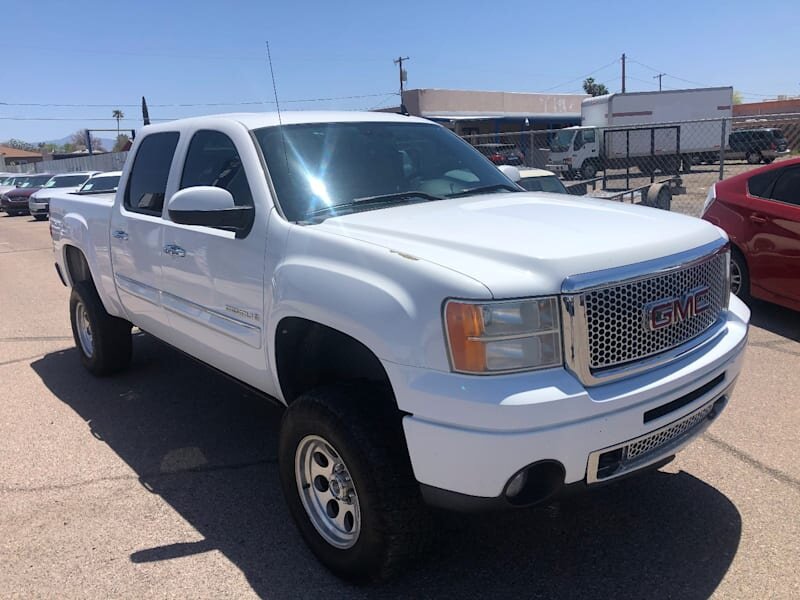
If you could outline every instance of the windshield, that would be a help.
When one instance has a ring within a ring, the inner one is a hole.
[[[53,188],[76,187],[85,182],[88,176],[84,174],[79,175],[71,175],[52,177],[44,186],[44,188]]]
[[[569,150],[576,130],[559,130],[553,138],[550,145],[550,149],[555,152],[563,152]]]
[[[118,174],[113,176],[99,176],[91,178],[83,185],[79,191],[116,191],[120,177]]]
[[[7,178],[3,180],[0,184],[5,185],[12,186],[21,184],[27,178],[23,176],[15,176],[17,177],[12,176]]]
[[[51,179],[52,175],[42,175],[40,176],[33,176],[29,177],[23,182],[17,184],[19,188],[41,187]]]
[[[264,128],[253,131],[266,160],[279,203],[287,219],[294,221],[304,220],[310,213],[379,196],[394,196],[413,197],[414,192],[425,194],[427,201],[490,186],[514,186],[497,168],[476,150],[447,129],[437,125],[389,122],[348,122],[303,124]]]
[[[554,175],[549,176],[543,176],[523,178],[517,183],[527,191],[537,191],[553,193],[568,194],[567,190],[561,181]]]

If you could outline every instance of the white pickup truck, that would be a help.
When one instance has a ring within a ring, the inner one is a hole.
[[[63,195],[51,200],[51,225],[57,272],[71,290],[70,311],[75,341],[87,369],[104,376],[129,365],[133,325],[286,406],[280,434],[279,477],[291,513],[311,550],[336,574],[354,580],[384,578],[424,547],[431,529],[429,506],[465,510],[527,506],[548,500],[568,489],[596,486],[665,463],[712,422],[725,407],[741,368],[750,310],[729,291],[729,245],[722,231],[701,220],[658,210],[591,199],[523,191],[477,151],[443,127],[417,118],[388,113],[298,113],[207,116],[145,127],[137,137],[114,197]]]

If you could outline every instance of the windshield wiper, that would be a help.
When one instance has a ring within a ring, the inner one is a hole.
[[[419,198],[428,201],[441,200],[442,197],[430,194],[420,191],[410,191],[408,192],[403,192],[357,198],[348,202],[323,207],[306,213],[304,217],[313,217],[337,211],[341,209],[352,209],[358,206],[373,206],[387,203],[400,202],[405,202],[412,199]]]
[[[502,184],[496,184],[484,186],[480,186],[466,189],[460,192],[449,194],[445,197],[450,198],[472,195],[483,194],[501,190],[505,190],[511,192],[518,192],[522,190],[510,184],[500,183]]]

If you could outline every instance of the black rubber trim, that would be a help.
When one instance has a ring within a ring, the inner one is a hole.
[[[650,410],[644,413],[643,422],[644,424],[659,418],[692,402],[710,391],[724,381],[725,377],[724,372],[719,375],[699,388],[670,402]]]
[[[523,506],[511,504],[504,496],[492,497],[478,497],[447,490],[424,484],[419,484],[423,499],[428,505],[435,508],[464,513],[494,512],[515,509],[522,509],[534,506],[539,503],[528,504]],[[658,469],[673,461],[676,456],[672,455],[652,464],[606,481],[599,482],[589,485],[583,480],[569,484],[562,485],[558,492],[544,499],[541,503],[546,504],[571,495],[585,493],[598,488],[613,484],[628,478]]]
[[[55,268],[59,278],[62,283],[65,287],[69,287],[63,275],[59,265],[58,263],[54,263]]]

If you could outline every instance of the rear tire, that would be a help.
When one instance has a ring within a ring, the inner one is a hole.
[[[431,521],[412,471],[401,426],[401,416],[391,403],[391,392],[382,387],[365,384],[337,384],[307,392],[292,403],[285,413],[280,431],[279,466],[281,485],[291,514],[306,543],[319,560],[338,577],[353,581],[383,580],[395,574],[402,565],[427,550]],[[342,500],[340,474],[345,476],[348,495]]]
[[[43,215],[35,214],[37,215],[33,215],[34,219],[38,221],[43,221],[48,219],[47,215]]]
[[[107,313],[92,282],[88,281],[80,281],[73,286],[70,298],[70,313],[73,336],[85,368],[96,376],[104,376],[120,371],[129,365],[132,352],[131,322],[114,317]]]

